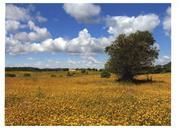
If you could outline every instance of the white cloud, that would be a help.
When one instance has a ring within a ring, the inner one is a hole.
[[[78,32],[78,36],[72,39],[67,39],[60,37],[54,39],[50,38],[51,35],[47,28],[38,26],[32,21],[36,20],[28,20],[24,21],[24,24],[21,24],[21,21],[17,21],[10,16],[7,15],[7,17],[11,17],[7,22],[7,23],[11,21],[12,18],[12,23],[7,26],[6,30],[17,30],[16,33],[9,32],[6,37],[6,52],[10,54],[18,54],[32,52],[50,52],[52,53],[57,52],[76,53],[80,54],[81,53],[87,54],[94,53],[102,53],[106,46],[110,45],[115,38],[115,36],[121,33],[128,34],[135,31],[140,30],[142,31],[147,30],[151,31],[160,23],[158,16],[154,14],[149,14],[147,15],[142,15],[135,17],[119,16],[107,17],[107,23],[108,31],[110,35],[107,37],[94,37],[90,34],[86,28]],[[94,16],[97,16],[100,12],[100,7],[96,5],[92,4],[64,4],[65,11],[78,20],[86,21]],[[9,5],[9,8],[17,8],[14,10],[20,10],[26,12],[27,17],[31,17],[26,9],[18,7],[14,5]],[[88,57],[89,60],[86,60],[90,63],[98,63],[93,57]],[[20,31],[20,28],[26,25],[26,31]],[[37,13],[36,16],[41,16],[40,13]],[[27,18],[16,18],[22,20]],[[160,47],[156,43],[156,47]],[[36,9],[30,9],[35,10]]]
[[[104,65],[105,61],[101,61],[96,58],[95,56],[91,55],[86,55],[84,58],[82,55],[77,57],[81,59],[79,59],[71,58],[74,56],[70,56],[70,58],[67,58],[67,61],[59,60],[55,59],[57,60],[52,59],[54,60],[41,59],[37,60],[31,57],[27,57],[26,60],[28,61],[17,63],[19,64],[15,64],[10,61],[6,62],[6,66],[9,67],[15,67],[13,66],[22,67],[30,67],[47,68],[104,68]]]
[[[30,19],[29,10],[21,7],[17,7],[16,5],[11,4],[7,4],[6,9],[6,19],[9,20],[23,21],[28,20]]]
[[[35,42],[34,45],[34,47],[32,47],[32,51],[38,51],[36,50],[40,51],[53,52],[60,51],[64,51],[65,50],[65,46],[67,42],[62,38],[60,37],[54,40],[52,39],[48,39],[44,41],[39,45],[38,46]],[[40,49],[42,50],[37,50]]]
[[[37,26],[31,21],[29,21],[27,26],[29,27],[30,31],[31,32],[18,32],[14,34],[14,39],[22,42],[27,42],[38,41],[36,42],[44,40],[50,37],[51,35],[47,29],[48,28],[41,28]]]
[[[100,6],[88,3],[86,4],[75,4],[65,3],[63,7],[66,13],[67,13],[76,19],[77,21],[87,23],[94,22],[95,20],[94,21],[95,17],[93,20],[93,17],[99,15],[99,14],[101,10]]]
[[[26,42],[30,40],[28,36],[28,33],[26,32],[16,32],[18,33],[14,34],[14,39],[17,40]]]
[[[14,31],[20,28],[20,22],[13,20],[8,20],[5,22],[6,30],[7,32],[12,31]]]
[[[47,20],[39,14],[41,13],[37,13],[35,18],[30,15],[32,15],[35,13],[31,11],[35,11],[35,9],[33,9],[33,6],[29,6],[26,8],[20,7],[16,5],[11,4],[7,4],[6,9],[6,28],[7,36],[11,35],[15,36],[13,38],[18,41],[27,42],[35,41],[36,42],[41,41],[47,39],[51,35],[47,29],[48,28],[43,27],[43,28],[40,27],[35,25],[33,21],[39,20],[37,21],[41,22]],[[23,31],[20,30],[23,28],[27,29]],[[14,32],[16,29],[16,33]]]
[[[82,60],[83,59],[87,62],[89,62],[87,63],[93,65],[96,64],[101,64],[102,62],[97,60],[95,57],[91,56],[82,56]]]
[[[10,54],[17,54],[25,52],[26,50],[25,44],[23,44],[19,41],[18,40],[14,40],[12,36],[10,37],[6,37],[6,52]]]
[[[99,38],[95,38],[91,36],[87,29],[82,29],[84,30],[80,31],[78,37],[75,38],[69,41],[69,43],[67,43],[67,50],[68,52],[77,53],[86,53],[84,52],[92,53],[97,52],[95,53],[99,52],[103,52],[104,48],[110,44],[110,39],[103,37]]]
[[[79,32],[78,37],[74,38],[70,40],[65,40],[65,39],[61,37],[54,39],[47,39],[39,43],[31,43],[32,39],[35,39],[29,37],[29,34],[25,33],[21,33],[20,35],[16,34],[14,35],[16,36],[7,37],[6,42],[6,51],[11,53],[14,54],[30,52],[59,52],[78,53],[98,53],[103,52],[106,46],[110,45],[110,44],[113,39],[113,37],[107,37],[109,38],[103,37],[99,38],[95,38],[91,36],[87,29],[84,29]],[[35,29],[33,24],[29,24],[29,28],[30,27],[33,29]],[[39,35],[38,32],[37,35]]]
[[[48,20],[46,18],[41,16],[37,16],[36,19],[40,22],[46,22]]]
[[[164,56],[164,60],[165,59],[169,60],[171,58],[168,56]]]
[[[49,37],[51,36],[49,35],[51,35],[47,29],[48,28],[41,28],[35,25],[34,22],[30,21],[28,23],[29,29],[35,31],[33,32],[28,33],[28,35],[29,39],[33,41],[37,41],[45,39]]]
[[[132,16],[133,17],[123,16],[114,16],[106,18],[107,25],[108,29],[108,33],[115,35],[113,36],[118,36],[120,34],[124,34],[128,35],[137,31],[137,30],[144,31],[151,31],[159,25],[160,21],[158,16],[154,14],[148,14],[146,15],[140,15],[136,17]]]
[[[82,55],[80,55],[80,59],[78,60],[69,59],[67,62],[68,63],[68,67],[71,68],[104,68],[105,61],[101,61],[97,59],[96,58],[94,55],[86,54],[86,55],[84,54]]]
[[[68,60],[68,64],[75,65],[77,62],[70,59]]]
[[[166,55],[165,56],[159,57],[160,58],[156,60],[156,64],[159,65],[163,65],[168,63],[171,62],[171,57]]]
[[[37,12],[36,16],[34,17],[36,18],[38,22],[42,23],[43,22],[47,22],[47,18],[46,18],[42,16],[41,16],[40,12]]]
[[[44,40],[37,43],[35,42],[31,43],[32,41],[37,40],[39,39],[34,37],[30,37],[30,33],[17,33],[13,38],[13,36],[6,41],[7,43],[7,50],[5,51],[12,53],[12,54],[16,54],[30,52],[58,52],[77,53],[86,53],[84,54],[93,53],[100,53],[104,52],[105,47],[110,45],[114,39],[114,36],[105,37],[101,37],[97,38],[91,36],[87,29],[82,29],[78,34],[78,36],[72,39],[68,40],[64,39],[65,38],[59,37],[54,39],[48,38]],[[40,32],[39,32],[41,28],[35,26],[33,22],[29,22],[28,27],[29,25],[29,28],[37,32],[33,32],[36,33],[36,36],[44,37],[45,36],[41,36]],[[157,49],[161,48],[159,46],[159,44],[155,43],[154,45]],[[92,61],[94,61],[93,58]],[[45,35],[47,34],[42,34]],[[9,46],[8,44],[9,41]],[[17,47],[16,45],[17,43]]]
[[[154,43],[153,47],[154,47],[158,50],[160,50],[160,45],[158,43]]]
[[[163,29],[165,30],[165,34],[169,36],[170,36],[171,32],[171,7],[168,7],[166,11],[166,15],[163,22]]]

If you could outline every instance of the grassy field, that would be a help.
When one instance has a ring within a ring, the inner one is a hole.
[[[6,77],[5,104],[5,124],[8,125],[171,125],[171,89],[170,74],[155,74],[151,75],[154,82],[148,83],[133,84],[131,83],[119,83],[115,81],[116,78],[113,74],[111,78],[100,78],[99,73],[94,72],[87,74],[89,75],[79,73],[71,77],[66,76],[66,72],[32,72],[30,77],[23,76],[24,72],[5,72],[8,73],[13,73],[17,75],[16,77]],[[144,79],[147,77],[145,76],[138,76],[138,79]]]

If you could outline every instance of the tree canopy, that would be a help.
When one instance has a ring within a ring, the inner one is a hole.
[[[155,59],[159,58],[158,57],[158,52],[159,50],[154,46],[155,42],[155,41],[151,33],[147,31],[138,31],[136,32],[131,34],[127,36],[123,34],[120,34],[116,39],[110,46],[106,47],[105,51],[110,57],[106,64],[105,63],[105,68],[118,75],[118,79],[121,80],[128,81],[133,80],[134,76],[143,68],[152,66],[154,63]]]

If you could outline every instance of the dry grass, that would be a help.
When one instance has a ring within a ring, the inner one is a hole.
[[[6,125],[171,125],[171,107],[170,74],[156,74],[151,76],[155,82],[151,83],[132,84],[130,83],[119,83],[115,81],[115,77],[108,78],[100,78],[100,74],[84,75],[79,75],[74,77],[50,77],[50,73],[31,73],[32,77],[22,77],[20,72],[15,72],[16,74],[20,73],[19,76],[14,78],[6,77],[5,120]],[[146,76],[139,76],[138,79],[144,78]],[[59,73],[54,73],[58,76],[61,74]]]

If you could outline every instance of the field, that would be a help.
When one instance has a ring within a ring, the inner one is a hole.
[[[32,76],[23,76],[25,72],[17,71],[7,72],[8,73],[13,73],[17,75],[16,77],[6,77],[5,96],[5,124],[8,125],[171,125],[171,74],[155,74],[151,75],[154,82],[145,82],[136,84],[130,83],[120,83],[116,81],[116,78],[113,74],[111,78],[101,78],[98,72],[90,72],[87,74],[83,74],[79,73],[74,76],[66,76],[66,72],[28,72]],[[137,79],[146,79],[146,75],[137,76]]]

